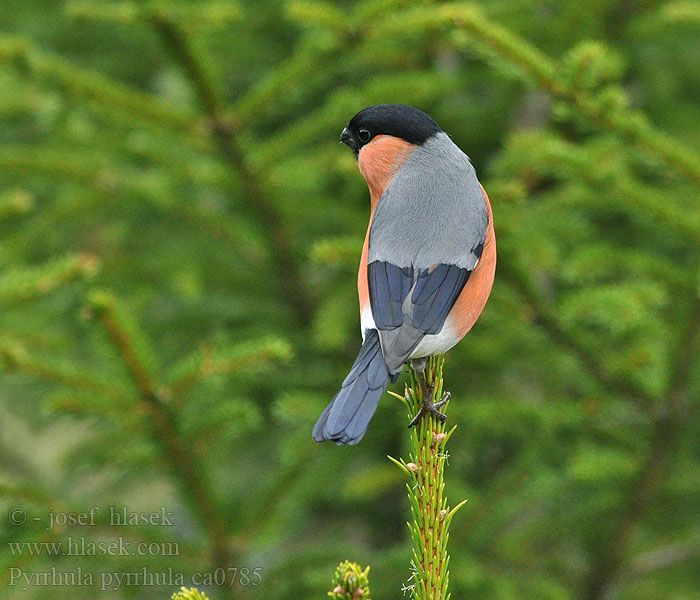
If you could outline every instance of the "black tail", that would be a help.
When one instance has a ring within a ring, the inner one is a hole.
[[[377,407],[378,401],[387,384],[389,377],[382,353],[377,330],[367,330],[364,343],[352,368],[338,392],[326,407],[313,428],[312,436],[314,441],[333,441],[337,444],[356,444],[361,440]]]

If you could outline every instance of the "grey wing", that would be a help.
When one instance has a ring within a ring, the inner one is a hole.
[[[379,200],[370,229],[368,256],[368,284],[372,315],[380,335],[382,350],[389,372],[395,375],[425,335],[440,333],[449,312],[465,285],[482,252],[488,217],[482,192],[468,158],[457,148],[445,134],[439,134],[421,147],[413,151]]]
[[[383,356],[389,372],[395,376],[425,335],[439,333],[449,312],[467,281],[471,271],[454,265],[439,264],[433,269],[422,269],[410,272],[387,262],[376,261],[368,265],[368,284],[372,314],[379,333]]]

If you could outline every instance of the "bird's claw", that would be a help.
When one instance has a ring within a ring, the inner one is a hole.
[[[421,406],[418,412],[411,421],[408,426],[410,428],[416,425],[427,415],[431,415],[443,423],[445,422],[447,417],[442,413],[438,409],[445,405],[451,396],[450,392],[445,392],[442,398],[438,402],[432,403],[432,397],[434,388],[434,384],[429,385],[429,394],[424,394]]]
[[[451,395],[451,393],[449,392],[445,392],[441,400],[437,402],[432,405],[434,409],[437,409],[441,407],[446,404],[446,402],[450,399]],[[441,414],[442,413],[438,413],[442,418],[443,423],[446,418],[446,416]]]

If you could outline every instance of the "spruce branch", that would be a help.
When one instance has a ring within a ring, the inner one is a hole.
[[[10,337],[4,331],[0,342],[0,365],[5,371],[16,372],[61,384],[79,390],[92,394],[109,397],[116,401],[124,401],[127,395],[126,391],[117,386],[99,379],[93,373],[77,368],[73,365],[38,356],[28,350],[23,343]]]
[[[411,431],[411,449],[408,462],[389,457],[408,477],[407,489],[412,520],[408,525],[413,543],[412,574],[404,589],[410,589],[412,597],[417,600],[449,600],[449,556],[447,551],[448,531],[452,518],[466,500],[451,508],[447,505],[447,498],[444,492],[444,476],[449,457],[446,446],[456,427],[446,430],[445,423],[431,415],[423,418]],[[423,394],[416,372],[410,369],[410,385],[406,385],[404,397],[393,394],[403,402],[407,409],[409,421],[416,415],[421,406]],[[440,356],[432,356],[428,361],[425,371],[426,382],[433,388],[433,398],[440,398],[443,391],[443,371],[444,359]],[[444,413],[450,401],[441,408]]]
[[[243,261],[252,264],[259,260],[259,253],[244,243],[229,221],[221,219],[219,215],[192,203],[190,198],[178,198],[176,189],[167,194],[161,193],[148,184],[141,171],[128,171],[116,161],[87,155],[42,150],[14,148],[10,149],[0,148],[0,167],[3,171],[35,176],[39,175],[78,185],[102,195],[131,194],[148,202],[152,207],[181,222],[186,221],[226,244]],[[5,205],[0,197],[0,218],[5,213],[24,210],[28,200],[25,193],[13,198],[9,197]]]
[[[198,3],[194,5],[189,5],[182,3],[175,4],[161,1],[135,2],[128,1],[114,2],[95,2],[91,0],[72,0],[65,5],[66,15],[78,19],[97,20],[124,25],[129,25],[146,21],[155,15],[162,15],[179,22],[185,22],[191,27],[211,29],[223,27],[241,18],[241,8],[239,4],[231,1]]]
[[[60,390],[48,394],[44,402],[44,407],[51,412],[63,415],[84,416],[94,415],[102,418],[111,417],[127,428],[131,428],[130,423],[139,428],[142,424],[143,415],[138,406],[129,397],[125,391],[123,397],[115,402],[115,398],[103,393],[98,395],[72,390],[68,391]]]
[[[173,211],[187,212],[181,206],[185,202],[170,202],[170,197],[176,193],[165,186],[166,178],[164,171],[152,169],[134,169],[121,164],[119,158],[106,156],[103,152],[98,158],[94,154],[61,152],[23,148],[0,148],[0,168],[6,172],[34,177],[38,176],[73,184],[92,190],[101,195],[112,195],[122,193],[131,194],[146,201],[155,208],[162,210],[168,208]],[[158,183],[161,187],[153,186],[154,182]],[[165,194],[163,188],[167,190]]]
[[[108,187],[105,183],[111,179],[104,160],[83,154],[69,154],[61,152],[13,147],[9,148],[3,147],[0,151],[0,167],[5,172],[32,175],[40,174],[90,187],[103,191]]]
[[[658,188],[653,188],[640,184],[633,175],[629,164],[618,158],[611,159],[609,139],[598,146],[575,144],[546,131],[525,130],[514,133],[508,143],[508,150],[496,164],[496,170],[504,179],[515,178],[522,181],[526,188],[535,187],[538,178],[543,179],[553,176],[559,179],[582,180],[593,189],[603,189],[607,192],[611,191],[620,202],[631,211],[639,212],[655,219],[664,225],[680,233],[696,244],[700,241],[700,211],[692,211],[687,207],[681,208],[676,198],[669,194],[661,194]],[[615,147],[621,154],[625,147]]]
[[[526,76],[559,100],[563,100],[592,121],[619,135],[647,152],[660,158],[671,168],[684,175],[696,184],[700,186],[700,156],[669,135],[655,129],[642,114],[610,106],[585,89],[580,89],[560,75],[564,69],[528,43],[503,27],[493,24],[471,5],[466,8],[460,5],[444,5],[441,11],[447,19],[451,20],[455,27],[473,37],[476,41],[517,67],[521,68]]]
[[[156,208],[170,207],[171,204],[182,204],[168,199],[176,193],[168,184],[166,170],[152,167],[147,169],[126,166],[120,158],[102,152],[97,157],[95,153],[55,151],[42,149],[15,147],[10,148],[2,147],[0,151],[0,167],[4,171],[23,175],[48,177],[88,188],[100,194],[128,193],[147,201]],[[172,164],[164,166],[172,170]]]
[[[0,193],[0,220],[24,214],[30,212],[35,206],[34,196],[27,190],[20,187],[16,187],[4,191]]]
[[[280,102],[284,100],[289,90],[294,89],[296,93],[303,92],[303,96],[299,98],[300,104],[309,92],[308,81],[314,76],[336,66],[334,61],[340,54],[341,50],[348,50],[342,46],[343,38],[327,37],[313,37],[299,45],[292,56],[288,58],[245,91],[236,99],[230,112],[234,122],[243,123],[254,121],[279,109]],[[299,89],[298,81],[306,82],[303,89]]]
[[[181,365],[176,367],[170,377],[172,382],[165,387],[164,393],[170,396],[180,396],[197,384],[210,377],[252,368],[260,368],[274,361],[284,361],[289,359],[293,353],[288,341],[275,337],[267,337],[255,341],[242,343],[222,351],[213,350],[207,346],[203,346],[192,355],[186,358]]]
[[[367,96],[357,89],[347,88],[340,88],[332,93],[323,105],[311,111],[303,117],[284,127],[260,143],[252,152],[255,162],[264,166],[271,166],[300,147],[326,137],[331,133],[337,135],[330,125],[347,120],[347,116],[355,111],[359,105],[366,101]]]
[[[173,414],[159,393],[145,341],[114,297],[106,292],[94,292],[90,298],[90,304],[119,354],[138,392],[139,400],[150,423],[155,440],[161,448],[165,459],[170,465],[175,476],[179,479],[183,493],[206,529],[212,548],[212,560],[216,567],[225,568],[229,565],[231,557],[225,528],[213,499],[213,494],[200,474],[202,470],[198,465],[198,460],[187,441],[180,434]]]
[[[242,198],[248,211],[257,221],[272,248],[272,258],[278,291],[303,324],[307,324],[311,321],[312,305],[305,281],[299,270],[293,245],[262,173],[258,173],[246,156],[237,137],[241,133],[240,124],[228,118],[226,107],[221,103],[209,62],[182,28],[176,23],[160,15],[152,18],[151,23],[188,77],[210,122],[212,135],[223,157],[236,171],[243,191]]]
[[[647,408],[653,404],[654,399],[647,390],[634,380],[611,372],[600,361],[597,356],[589,351],[566,327],[562,325],[556,311],[550,307],[548,302],[541,298],[526,276],[511,262],[501,260],[499,264],[499,276],[502,281],[508,281],[512,287],[525,302],[533,314],[534,323],[540,326],[556,344],[563,348],[570,354],[583,366],[586,371],[602,388],[620,396],[637,398]]]
[[[13,302],[22,301],[46,294],[58,287],[73,280],[92,277],[99,268],[99,261],[95,256],[88,254],[70,254],[63,257],[56,258],[38,266],[25,266],[6,270],[0,277],[0,302]]]
[[[424,32],[427,28],[447,29],[450,41],[459,49],[476,47],[517,68],[525,79],[547,91],[553,98],[562,101],[593,122],[613,132],[648,153],[659,158],[669,167],[682,174],[695,184],[700,186],[700,156],[691,149],[667,134],[654,128],[642,114],[625,108],[619,92],[614,100],[610,94],[599,95],[586,89],[580,89],[571,81],[567,81],[564,67],[506,28],[496,24],[486,18],[475,4],[449,3],[437,7],[433,6],[406,11],[397,18],[393,16],[390,22],[382,22],[375,29],[375,35],[402,34],[414,31]]]
[[[584,583],[581,600],[601,600],[606,597],[607,590],[623,569],[627,556],[629,544],[633,533],[652,504],[670,469],[683,424],[687,417],[690,383],[700,350],[700,301],[694,293],[689,300],[690,309],[687,325],[676,349],[665,396],[667,400],[658,407],[648,454],[643,469],[630,489],[625,507],[616,526],[592,563]]]
[[[94,291],[89,298],[89,305],[95,312],[125,364],[127,371],[139,392],[144,398],[154,396],[156,387],[153,378],[153,355],[144,338],[137,330],[135,325],[127,315],[125,310],[117,301],[115,297],[106,292]]]
[[[155,124],[192,134],[197,131],[197,123],[189,114],[155,99],[151,95],[110,79],[96,72],[77,67],[65,59],[40,50],[28,41],[14,36],[0,35],[0,64],[11,63],[19,70],[37,79],[47,79],[58,84],[66,93],[91,101],[96,105],[109,107],[131,118],[136,117],[146,124]]]
[[[330,2],[294,0],[286,4],[285,10],[287,18],[309,32],[295,48],[291,56],[242,93],[235,102],[230,112],[236,122],[245,123],[280,110],[290,97],[297,106],[303,106],[306,99],[319,92],[325,93],[334,83],[346,65],[344,59],[353,53],[365,38],[367,31],[366,25],[383,12],[404,4],[407,0],[395,0],[383,1],[373,0],[353,3],[351,10],[345,12]],[[347,113],[357,109],[356,104],[345,109],[345,114],[339,114],[339,119],[347,119]],[[262,152],[261,161],[265,164],[271,164],[266,152]],[[305,82],[303,86],[297,85],[301,81]],[[338,122],[335,118],[331,122]]]
[[[349,115],[356,111],[358,106],[363,106],[368,103],[380,102],[385,98],[388,88],[394,94],[419,105],[439,95],[439,91],[444,89],[444,79],[436,80],[433,70],[401,72],[385,76],[380,84],[371,79],[368,83],[339,88],[331,93],[323,104],[303,117],[280,129],[273,135],[260,142],[251,154],[256,165],[273,166],[292,153],[298,152],[298,148],[314,144],[320,139],[326,139],[330,136],[337,136],[337,123],[346,121]]]

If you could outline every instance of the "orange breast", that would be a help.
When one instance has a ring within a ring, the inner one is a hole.
[[[472,272],[464,288],[448,316],[448,320],[459,340],[471,329],[482,311],[490,294],[495,274],[496,258],[496,247],[491,206],[487,195],[482,186],[482,189],[488,214],[488,222],[482,254],[476,267]]]
[[[380,197],[410,153],[416,146],[397,137],[386,135],[378,135],[360,149],[358,156],[358,166],[367,183],[370,193],[371,208],[373,212]]]
[[[373,215],[378,201],[384,191],[405,161],[410,153],[416,146],[393,136],[379,135],[360,149],[358,156],[358,166],[369,187],[371,208],[370,216],[362,251],[358,273],[358,291],[360,307],[360,311],[369,306],[369,295],[367,277],[367,262],[369,233]]]

